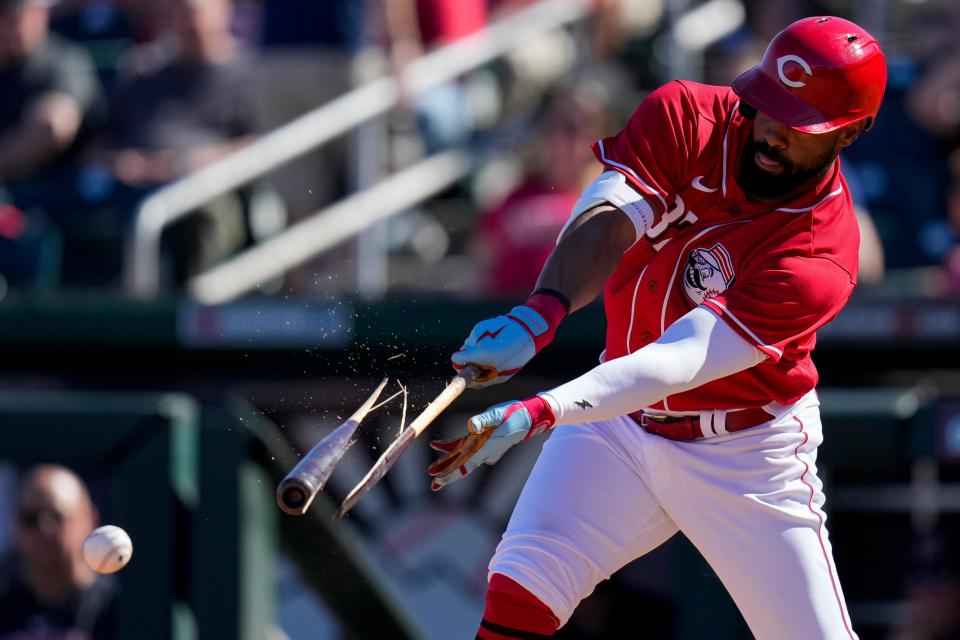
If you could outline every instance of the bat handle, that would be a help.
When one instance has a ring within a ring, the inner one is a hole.
[[[472,363],[468,363],[458,372],[456,377],[461,378],[467,386],[475,381],[482,381],[488,377],[496,375],[496,370],[490,367],[482,367]]]

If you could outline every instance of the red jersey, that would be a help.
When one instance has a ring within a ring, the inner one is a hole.
[[[554,187],[533,176],[528,179],[516,189],[499,205],[481,218],[481,237],[490,256],[490,265],[486,280],[486,293],[494,295],[516,295],[529,292],[531,282],[535,282],[547,259],[555,246],[555,239],[563,227],[579,196],[578,192]]]
[[[421,39],[424,45],[428,48],[447,44],[456,41],[484,28],[488,23],[487,6],[483,0],[417,0],[417,13]]]
[[[816,187],[789,202],[763,203],[748,201],[736,182],[741,152],[752,133],[752,123],[738,112],[738,98],[730,88],[675,81],[653,92],[638,108],[623,131],[594,145],[595,155],[605,167],[622,173],[633,187],[654,202],[655,218],[645,235],[628,251],[604,288],[607,321],[606,360],[624,356],[658,339],[667,327],[696,306],[705,305],[726,321],[738,334],[769,356],[761,365],[669,397],[654,407],[674,411],[744,408],[794,401],[816,386],[818,375],[810,355],[816,340],[815,331],[833,318],[847,301],[856,283],[859,232],[851,201],[838,162]]]

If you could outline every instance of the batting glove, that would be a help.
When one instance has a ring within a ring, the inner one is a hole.
[[[438,440],[431,442],[431,447],[446,454],[428,468],[428,474],[433,477],[431,488],[434,492],[467,475],[482,464],[494,465],[509,448],[520,442],[551,429],[556,421],[555,415],[547,402],[539,395],[520,401],[512,401],[493,406],[482,413],[471,418],[468,422],[469,433],[465,436],[450,440]]]
[[[524,305],[515,307],[507,314],[477,323],[461,348],[451,356],[452,366],[458,371],[469,363],[477,365],[483,373],[469,385],[474,388],[481,388],[506,381],[521,369],[537,353],[552,341],[558,326],[568,312],[569,304],[557,294],[538,292],[531,296]]]

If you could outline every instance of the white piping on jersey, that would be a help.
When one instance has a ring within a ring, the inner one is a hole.
[[[615,166],[627,172],[636,179],[639,184],[646,190],[648,194],[657,197],[660,202],[664,206],[664,210],[668,209],[666,201],[657,191],[644,182],[634,170],[627,166],[607,158],[605,152],[602,138],[597,141],[602,161],[610,165]]]
[[[736,322],[756,343],[764,348],[777,353],[779,357],[782,357],[783,353],[780,349],[766,344],[728,309],[722,304],[711,298],[710,303],[723,309],[724,313]]]
[[[665,332],[665,318],[666,310],[670,297],[670,293],[674,284],[679,264],[685,254],[687,247],[699,238],[709,232],[717,228],[733,224],[741,224],[751,222],[751,220],[740,220],[731,222],[717,224],[709,227],[700,232],[690,239],[683,247],[678,255],[678,259],[665,292],[661,315],[661,327],[660,331],[661,335]],[[663,401],[665,410],[670,410],[665,397]]]
[[[691,183],[692,187],[702,192],[711,193],[717,191],[717,188],[711,188],[706,186],[702,184],[703,175],[699,175],[694,178]]]
[[[633,326],[636,314],[636,300],[642,279],[649,264],[649,262],[642,270],[638,278],[633,295],[630,310],[631,315],[626,340],[626,354],[632,353],[630,346]]]
[[[779,208],[775,210],[791,213],[798,213],[810,211],[829,199],[839,195],[843,190],[842,186],[837,188],[837,189],[830,193],[812,206],[803,208]]]
[[[722,180],[721,184],[723,197],[726,197],[727,162],[727,158],[728,138],[733,116],[738,110],[740,102],[737,100],[728,118],[726,130],[724,135],[723,144],[722,171]]]

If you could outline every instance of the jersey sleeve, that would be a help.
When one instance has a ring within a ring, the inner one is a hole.
[[[697,110],[691,97],[682,83],[674,80],[651,93],[640,105],[631,117],[625,129],[613,136],[599,140],[593,146],[595,156],[604,166],[622,173],[632,185],[642,193],[653,197],[661,206],[658,214],[669,208],[669,204],[678,190],[693,155],[697,121]]]
[[[817,329],[832,320],[848,300],[854,286],[850,275],[833,261],[824,258],[804,256],[779,256],[738,277],[732,286],[717,296],[704,301],[703,305],[713,310],[746,340],[765,353],[774,362],[793,350],[806,348],[812,350],[812,339]]]

